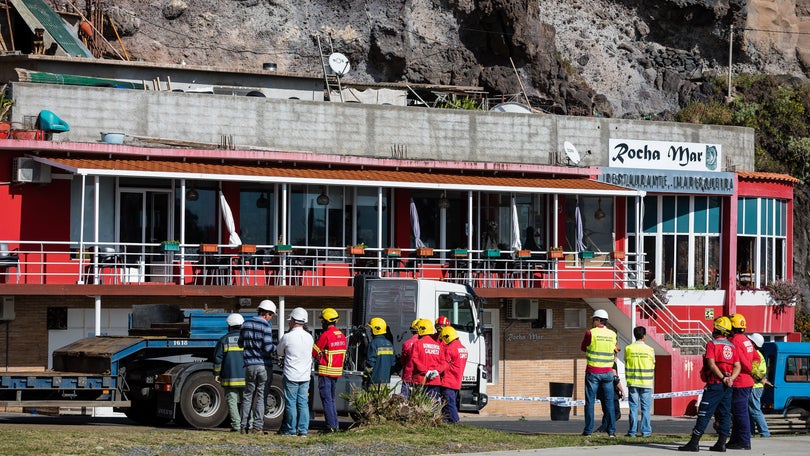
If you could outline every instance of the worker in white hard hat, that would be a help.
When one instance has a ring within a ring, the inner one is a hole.
[[[751,434],[758,434],[764,438],[770,437],[770,432],[766,421],[761,409],[761,399],[765,385],[773,387],[767,377],[767,368],[766,361],[761,351],[764,341],[764,337],[758,333],[752,333],[747,336],[755,346],[756,352],[752,365],[752,369],[751,374],[755,382],[748,402],[749,414],[751,425]]]
[[[267,299],[261,301],[257,309],[257,315],[244,322],[241,329],[238,341],[238,346],[244,349],[244,359],[246,383],[242,398],[241,427],[241,433],[268,434],[263,429],[266,387],[272,374],[272,364],[271,357],[276,348],[273,342],[271,321],[276,313],[276,304],[272,301]],[[252,429],[248,430],[248,425],[250,421],[252,411]]]
[[[240,397],[246,385],[243,349],[238,346],[238,341],[242,324],[244,320],[243,316],[237,313],[232,313],[225,319],[228,326],[228,332],[220,338],[215,348],[213,361],[214,367],[215,380],[220,383],[224,390],[231,423],[231,432],[239,432],[241,428],[241,416],[239,410]]]
[[[283,357],[283,378],[282,383],[285,396],[285,416],[280,431],[281,435],[292,435],[307,436],[309,423],[309,412],[308,399],[312,360],[311,352],[314,341],[312,335],[303,328],[308,323],[308,315],[306,310],[297,306],[290,314],[289,321],[289,331],[283,335],[279,342],[278,349],[279,356]]]
[[[594,427],[594,406],[598,389],[601,392],[605,402],[604,412],[607,419],[605,423],[605,431],[611,437],[615,437],[614,384],[614,374],[613,367],[617,350],[617,334],[606,326],[608,319],[608,313],[603,309],[597,309],[592,316],[593,327],[586,332],[581,344],[581,350],[586,353],[587,364],[585,374],[585,426],[581,435],[592,435]]]

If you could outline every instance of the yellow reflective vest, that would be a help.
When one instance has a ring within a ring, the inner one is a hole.
[[[595,327],[590,330],[591,338],[590,343],[586,349],[586,358],[588,366],[600,368],[612,368],[614,362],[615,350],[617,342],[617,336],[615,332],[605,327]]]
[[[751,374],[755,382],[752,388],[764,388],[763,380],[767,375],[767,367],[765,359],[761,352],[757,349],[756,351],[758,358],[754,357]]]
[[[638,341],[628,345],[625,349],[625,372],[627,385],[642,388],[653,388],[654,379],[655,359],[654,349],[642,341]]]

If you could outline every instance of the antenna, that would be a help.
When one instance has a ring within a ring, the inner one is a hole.
[[[578,165],[581,160],[581,156],[573,144],[565,140],[564,145],[564,150],[570,164],[574,165],[574,166]]]
[[[347,57],[340,53],[335,52],[329,56],[328,61],[329,66],[332,70],[337,76],[341,77],[348,73],[351,68],[350,63]]]

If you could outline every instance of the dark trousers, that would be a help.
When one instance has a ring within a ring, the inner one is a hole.
[[[443,389],[443,394],[445,402],[443,409],[444,421],[450,423],[458,423],[459,421],[457,402],[458,390],[445,387]]]
[[[319,393],[323,406],[326,425],[328,430],[335,430],[339,429],[339,425],[334,398],[335,398],[336,386],[337,378],[320,375],[318,377],[318,383]]]
[[[693,435],[700,436],[704,435],[705,430],[716,410],[717,409],[718,433],[723,436],[729,436],[731,424],[731,410],[732,388],[720,383],[715,384],[707,384],[704,389],[698,412],[698,417],[692,432]]]
[[[752,389],[752,387],[746,387],[744,388],[733,388],[731,403],[732,428],[729,443],[741,443],[746,446],[750,446],[751,434],[750,419],[748,405]]]

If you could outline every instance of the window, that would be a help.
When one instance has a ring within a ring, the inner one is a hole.
[[[743,288],[760,288],[775,280],[784,279],[786,268],[786,243],[787,201],[768,198],[742,197],[738,201],[737,272],[737,286]]]
[[[482,317],[483,336],[486,342],[486,364],[487,384],[498,383],[499,373],[500,334],[499,325],[499,310],[495,309],[484,309]]]
[[[564,309],[564,319],[565,317],[564,326],[567,329],[577,329],[586,327],[586,309]]]
[[[469,297],[455,294],[443,294],[438,297],[439,305],[439,314],[447,317],[450,321],[452,326],[456,329],[468,332],[475,332],[475,320],[473,312],[473,304],[470,302]]]
[[[786,361],[785,370],[785,382],[810,382],[810,374],[808,370],[810,366],[810,357],[793,356],[789,356]]]

